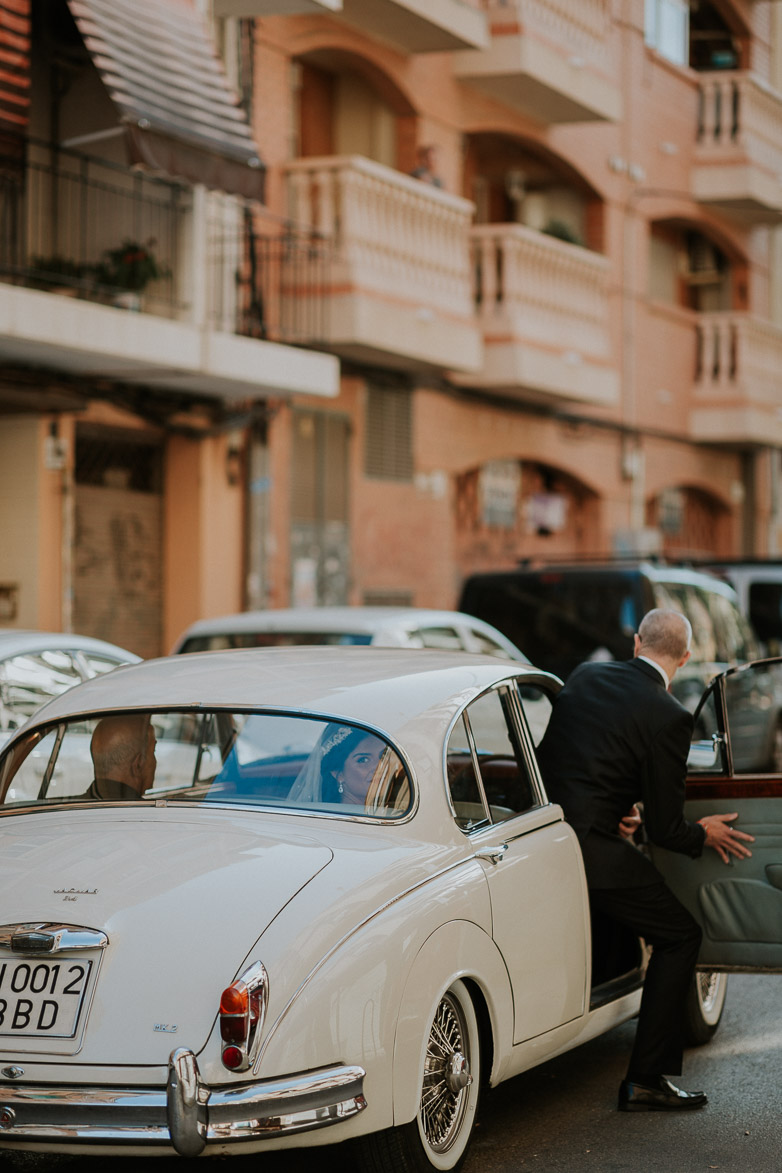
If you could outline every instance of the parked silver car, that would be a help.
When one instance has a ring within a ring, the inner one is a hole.
[[[309,645],[366,645],[465,651],[528,663],[527,657],[505,636],[490,624],[473,616],[455,611],[373,606],[338,607],[334,606],[253,611],[201,620],[193,624],[182,633],[172,649],[172,654],[255,647]]]
[[[4,743],[10,733],[17,729],[45,703],[77,684],[110,671],[120,665],[138,662],[140,657],[127,650],[103,640],[71,633],[52,632],[18,629],[0,629],[0,744]]]

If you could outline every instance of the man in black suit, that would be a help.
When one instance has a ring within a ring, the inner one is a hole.
[[[651,610],[644,618],[635,639],[635,656],[631,661],[581,664],[571,675],[557,700],[538,755],[549,798],[561,805],[580,842],[592,907],[632,930],[652,947],[628,1072],[619,1089],[619,1110],[634,1111],[700,1108],[708,1101],[702,1092],[686,1093],[664,1077],[682,1072],[684,1008],[701,941],[701,928],[670,890],[650,859],[636,848],[630,838],[640,802],[647,836],[656,845],[697,858],[705,846],[714,848],[725,862],[752,854],[743,842],[753,838],[729,826],[737,814],[711,815],[694,824],[683,817],[687,757],[693,729],[692,715],[667,691],[676,671],[688,661],[691,630],[688,620],[677,611]]]
[[[155,753],[156,737],[149,718],[144,714],[126,714],[106,717],[99,721],[92,735],[90,747],[95,776],[91,786],[80,798],[91,801],[134,801],[140,799],[153,782],[157,763]]]

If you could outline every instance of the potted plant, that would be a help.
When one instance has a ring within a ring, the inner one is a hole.
[[[99,283],[118,293],[114,299],[116,304],[132,304],[134,308],[138,308],[139,298],[149,283],[170,276],[170,270],[158,260],[153,250],[156,241],[151,238],[144,243],[126,237],[118,247],[104,250],[103,261],[96,267],[96,276]],[[124,295],[133,295],[131,299],[118,300]]]
[[[50,256],[37,256],[32,258],[30,266],[30,283],[31,287],[76,297],[91,275],[90,267],[60,254],[55,254]]]

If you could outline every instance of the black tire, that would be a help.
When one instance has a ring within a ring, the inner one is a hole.
[[[728,974],[712,971],[695,972],[688,996],[685,1013],[685,1039],[688,1046],[702,1045],[710,1041],[718,1027],[723,1013],[728,983]]]
[[[406,1124],[361,1138],[356,1142],[359,1167],[366,1173],[430,1173],[434,1170],[452,1173],[460,1167],[466,1154],[474,1124],[480,1088],[480,1045],[478,1023],[471,997],[464,983],[457,980],[441,997],[429,1030],[424,1069],[421,1075],[421,1094],[415,1119]]]

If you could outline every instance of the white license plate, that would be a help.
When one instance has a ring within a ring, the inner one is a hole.
[[[0,960],[0,1036],[69,1038],[75,1035],[92,965],[90,960],[65,959],[55,961],[21,960]]]

